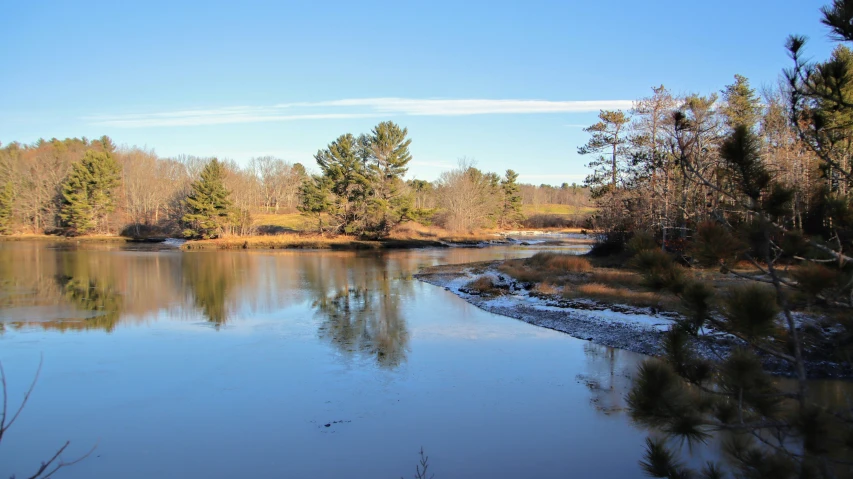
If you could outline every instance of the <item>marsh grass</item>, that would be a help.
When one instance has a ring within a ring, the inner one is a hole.
[[[502,290],[496,286],[493,280],[487,276],[481,276],[466,284],[463,288],[463,291],[465,291],[482,295],[487,295],[492,296],[502,294]]]
[[[588,298],[603,302],[641,307],[651,307],[668,310],[677,310],[679,303],[677,296],[665,291],[659,292],[649,289],[642,275],[634,271],[594,267],[587,258],[574,255],[551,253],[539,253],[528,259],[508,260],[498,265],[498,270],[520,282],[534,284],[534,291],[544,295],[575,299]]]

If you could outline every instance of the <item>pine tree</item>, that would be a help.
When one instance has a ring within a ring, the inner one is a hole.
[[[0,234],[6,235],[10,233],[13,219],[14,193],[12,182],[7,182],[0,191]]]
[[[583,155],[594,154],[598,156],[589,163],[588,167],[593,169],[593,174],[587,177],[585,183],[591,190],[593,198],[597,198],[617,188],[620,176],[620,161],[625,154],[625,148],[627,144],[626,126],[630,119],[621,111],[610,111],[602,110],[599,114],[600,121],[583,130],[592,135],[586,145],[578,148],[578,154]]]
[[[331,181],[321,175],[314,176],[305,178],[300,188],[300,203],[297,207],[300,212],[305,215],[316,219],[317,223],[317,230],[318,234],[323,234],[323,215],[333,211],[335,207],[335,202],[331,190]]]
[[[84,234],[93,230],[105,230],[107,215],[115,209],[115,191],[119,184],[121,171],[120,167],[113,157],[109,152],[88,150],[81,161],[73,164],[72,169],[61,188],[61,198],[60,217],[65,225],[75,234]]]
[[[408,130],[390,121],[380,123],[373,129],[369,138],[369,148],[371,167],[375,175],[375,180],[373,200],[373,209],[379,220],[377,225],[379,230],[387,234],[394,223],[402,221],[411,207],[411,197],[407,192],[402,178],[408,170],[407,166],[412,158],[409,148],[412,140],[407,138]]]
[[[504,177],[500,182],[500,186],[503,194],[499,223],[500,227],[505,228],[513,225],[522,219],[522,199],[517,181],[518,175],[515,171],[508,169],[505,173]]]
[[[365,154],[364,139],[356,139],[352,134],[344,134],[333,142],[324,150],[319,150],[315,157],[324,177],[330,182],[330,190],[335,196],[335,207],[326,213],[333,213],[339,224],[338,229],[345,233],[356,233],[361,232],[365,229],[366,202],[371,191],[372,173],[367,167],[364,160]]]
[[[721,113],[724,115],[727,126],[732,129],[742,125],[753,129],[757,124],[761,114],[761,103],[756,93],[750,86],[747,78],[740,75],[735,75],[735,83],[726,86],[722,92],[724,102],[720,109]]]
[[[215,158],[207,163],[202,171],[199,179],[191,184],[191,192],[184,201],[188,211],[182,219],[186,226],[184,233],[185,237],[208,239],[220,236],[225,226],[232,221],[232,202],[230,198],[230,193],[225,186],[224,181],[225,170],[221,162]]]

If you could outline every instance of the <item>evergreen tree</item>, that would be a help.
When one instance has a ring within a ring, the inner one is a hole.
[[[88,150],[81,161],[73,164],[71,171],[62,186],[61,191],[61,198],[60,217],[65,225],[75,234],[84,234],[92,230],[105,230],[107,215],[115,209],[115,191],[120,182],[121,168],[109,152]]]
[[[332,197],[332,182],[322,175],[316,175],[314,176],[305,178],[300,188],[300,203],[297,208],[303,214],[315,218],[317,222],[317,230],[318,234],[323,234],[323,215],[333,211],[335,207],[335,201]]]
[[[317,152],[315,158],[324,176],[330,184],[330,190],[335,196],[335,206],[327,212],[334,215],[339,224],[338,228],[341,232],[348,233],[362,232],[365,226],[366,202],[371,191],[372,173],[365,164],[364,157],[363,139],[357,139],[351,134],[342,135],[325,149]]]
[[[724,102],[720,109],[725,118],[727,126],[732,129],[742,125],[753,129],[758,123],[761,113],[761,105],[760,100],[754,90],[750,87],[748,79],[740,75],[735,75],[735,83],[726,86],[722,92]]]
[[[517,181],[518,175],[515,171],[508,169],[505,173],[504,178],[500,181],[500,185],[503,196],[499,222],[499,226],[503,228],[514,225],[523,218],[522,207],[522,199]]]
[[[409,148],[412,140],[407,138],[408,130],[390,121],[380,123],[373,129],[369,138],[369,149],[371,168],[375,175],[375,181],[372,207],[378,218],[378,229],[386,234],[394,224],[403,220],[411,207],[412,200],[406,189],[402,178],[408,170],[407,166],[412,158]]]
[[[220,236],[225,226],[232,221],[232,202],[230,198],[230,191],[225,187],[224,180],[225,170],[222,164],[218,159],[214,158],[206,164],[200,175],[200,179],[191,183],[191,191],[185,200],[185,204],[188,211],[182,219],[186,226],[184,233],[185,237],[208,239]]]
[[[7,182],[0,191],[0,234],[9,234],[11,230],[13,218],[14,194],[13,186],[11,182]]]
[[[597,198],[617,188],[620,175],[620,161],[625,154],[625,148],[627,144],[626,126],[630,119],[621,111],[610,111],[602,110],[599,114],[600,121],[583,130],[592,135],[586,145],[578,148],[578,155],[598,155],[589,163],[588,167],[593,169],[593,173],[587,177],[585,183],[591,190],[593,198]]]

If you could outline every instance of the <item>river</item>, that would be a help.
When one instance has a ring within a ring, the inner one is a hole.
[[[6,371],[11,406],[17,405],[43,357],[43,367],[31,400],[0,446],[0,477],[26,477],[67,440],[72,441],[66,460],[97,445],[93,455],[58,474],[58,478],[317,477],[380,478],[412,477],[422,446],[437,478],[604,477],[643,477],[638,465],[647,432],[632,425],[623,410],[623,397],[640,355],[601,346],[480,310],[442,289],[411,278],[423,266],[529,256],[540,250],[535,246],[433,249],[380,252],[278,251],[184,252],[174,249],[127,245],[72,246],[41,242],[0,242],[0,358]],[[829,395],[848,383],[826,382]]]

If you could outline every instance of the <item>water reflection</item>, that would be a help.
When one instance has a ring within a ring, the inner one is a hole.
[[[607,415],[623,412],[626,407],[625,398],[630,388],[632,375],[643,356],[638,354],[627,351],[586,342],[583,346],[587,367],[584,373],[578,375],[576,379],[588,387],[592,395],[590,401],[597,411]]]
[[[198,254],[186,254],[181,259],[183,284],[191,297],[194,305],[201,313],[206,321],[210,322],[217,329],[228,321],[231,307],[228,303],[229,295],[239,285],[241,265],[237,262],[242,258],[234,255]]]
[[[100,440],[103,456],[70,470],[68,477],[162,477],[191,464],[193,475],[209,477],[394,477],[407,470],[421,444],[435,460],[439,477],[565,477],[565,464],[571,464],[571,477],[638,477],[645,431],[637,430],[626,417],[624,399],[641,355],[576,340],[555,332],[485,313],[443,291],[410,279],[423,266],[501,259],[534,254],[535,249],[511,248],[369,252],[225,252],[133,251],[112,247],[57,249],[41,243],[0,243],[0,326],[2,359],[11,369],[27,371],[25,361],[44,349],[51,369],[37,390],[40,397],[63,399],[33,402],[19,436],[32,442],[10,442],[0,466],[36,464],[45,433],[87,444]],[[851,384],[826,380],[811,387],[828,405],[844,402]],[[43,329],[86,331],[82,335],[26,334]],[[270,453],[287,449],[292,461],[269,462]],[[142,448],[153,461],[139,461]],[[711,446],[707,458],[716,457]]]

